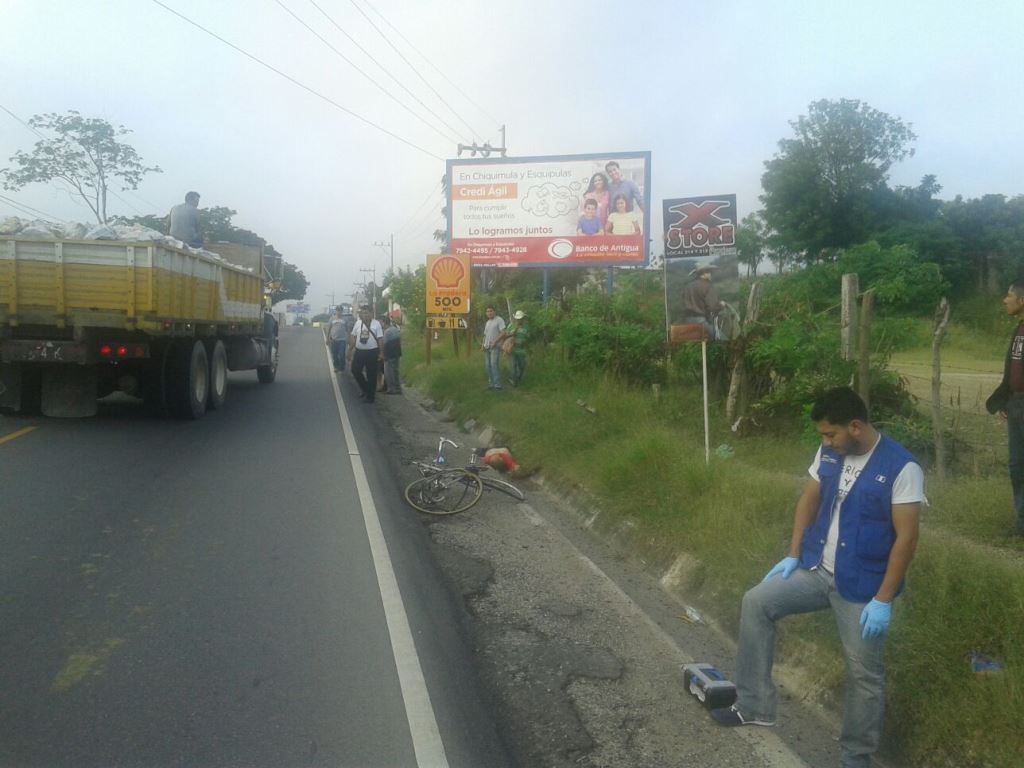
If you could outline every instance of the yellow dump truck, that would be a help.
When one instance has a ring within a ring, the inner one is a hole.
[[[211,244],[206,247],[217,255],[150,242],[19,239],[15,236],[0,236],[0,408],[52,416],[90,416],[97,411],[97,399],[119,390],[141,397],[157,411],[192,420],[226,403],[228,371],[255,370],[261,383],[275,380],[278,355],[277,321],[264,305],[264,286],[279,275],[264,256],[262,248],[229,244]]]

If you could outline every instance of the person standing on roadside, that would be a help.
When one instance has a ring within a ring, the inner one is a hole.
[[[342,307],[338,306],[335,311],[335,315],[330,320],[328,331],[328,338],[332,359],[334,372],[344,371],[346,358],[346,348],[350,329],[343,315]]]
[[[528,330],[525,324],[526,315],[521,309],[514,312],[512,325],[505,330],[503,348],[510,359],[511,369],[510,383],[514,388],[520,385],[525,370],[527,357],[526,348],[528,337]]]
[[[777,695],[771,680],[776,622],[786,616],[831,608],[846,658],[848,677],[841,735],[841,768],[868,768],[879,744],[884,712],[884,639],[890,623],[892,603],[900,592],[917,544],[921,503],[925,501],[922,470],[913,455],[869,424],[865,403],[852,389],[841,387],[827,391],[812,405],[811,416],[822,442],[809,470],[810,478],[796,506],[789,552],[742,600],[735,680],[738,698],[732,707],[712,710],[711,715],[721,726],[775,725]]]
[[[393,322],[389,316],[385,315],[382,320],[384,329],[383,338],[384,373],[386,385],[385,394],[397,395],[402,394],[399,367],[401,353],[401,346],[400,329],[397,324]]]
[[[1017,324],[1006,354],[1002,381],[986,402],[986,409],[992,414],[998,414],[1007,424],[1009,457],[1008,465],[1013,497],[1015,524],[1010,536],[1024,537],[1024,279],[1012,283],[1003,301],[1007,314],[1016,320]]]
[[[485,312],[486,319],[482,343],[485,359],[485,363],[488,380],[488,389],[497,390],[502,388],[501,381],[500,361],[501,351],[500,341],[507,325],[501,316],[497,315],[493,306],[487,306]]]
[[[379,321],[372,319],[369,306],[365,305],[360,308],[359,319],[355,322],[349,340],[349,344],[352,350],[350,360],[352,374],[361,391],[360,397],[367,403],[373,403],[375,398],[378,368],[383,359],[383,330]]]

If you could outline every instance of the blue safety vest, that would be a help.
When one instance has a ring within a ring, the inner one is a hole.
[[[892,486],[905,464],[917,461],[907,450],[894,441],[882,435],[870,458],[842,503],[835,559],[835,581],[837,590],[844,599],[856,602],[866,602],[874,598],[883,580],[896,533],[892,523]],[[844,456],[822,446],[819,474],[821,502],[815,522],[804,532],[800,553],[800,566],[809,569],[820,565],[831,522],[831,514],[838,491]]]

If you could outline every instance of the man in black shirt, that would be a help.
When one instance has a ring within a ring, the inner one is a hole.
[[[1024,538],[1024,280],[1017,280],[1009,289],[1003,301],[1008,315],[1015,318],[1018,324],[1007,351],[1002,382],[986,402],[986,409],[993,414],[998,413],[1008,423],[1009,472],[1013,493],[1016,518],[1013,535]]]

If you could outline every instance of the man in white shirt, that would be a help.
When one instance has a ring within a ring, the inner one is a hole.
[[[502,317],[497,315],[493,306],[488,306],[485,311],[486,321],[484,328],[482,347],[485,357],[485,363],[488,380],[488,389],[495,390],[501,389],[500,361],[501,351],[500,341],[506,328],[506,324]]]
[[[377,383],[378,366],[383,361],[383,330],[379,321],[372,319],[369,307],[365,305],[360,308],[359,318],[353,326],[349,340],[349,345],[352,351],[350,359],[352,375],[361,389],[360,397],[367,403],[374,402]]]
[[[725,726],[775,725],[776,692],[771,680],[776,622],[789,615],[831,608],[843,647],[849,676],[840,739],[842,768],[868,768],[879,743],[884,712],[884,637],[890,624],[892,603],[903,587],[903,581],[917,546],[920,506],[925,501],[922,469],[910,453],[870,425],[864,400],[847,387],[827,391],[812,407],[811,417],[823,441],[809,470],[810,478],[797,504],[789,552],[743,599],[736,669],[737,702],[730,708],[712,710],[713,719]]]

